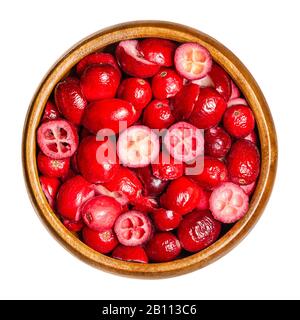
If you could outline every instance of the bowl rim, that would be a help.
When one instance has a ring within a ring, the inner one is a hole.
[[[121,23],[101,30],[83,39],[68,50],[50,69],[42,80],[33,97],[28,109],[23,129],[22,152],[23,171],[27,190],[34,208],[52,235],[69,251],[84,261],[98,268],[121,275],[146,278],[159,278],[180,275],[204,267],[223,256],[236,246],[250,231],[261,216],[270,196],[273,187],[276,174],[278,152],[276,132],[273,120],[267,103],[261,90],[251,74],[241,61],[228,49],[218,41],[204,33],[188,26],[166,21],[147,20]],[[254,112],[261,146],[261,170],[257,186],[250,203],[248,213],[239,221],[224,235],[208,248],[184,258],[169,262],[161,263],[141,264],[130,262],[121,261],[99,253],[88,247],[73,234],[65,228],[50,207],[43,193],[39,182],[36,161],[36,131],[45,105],[57,82],[61,80],[77,62],[87,55],[102,48],[121,40],[146,37],[159,37],[181,42],[192,41],[202,44],[210,51],[214,60],[223,67],[237,84]]]

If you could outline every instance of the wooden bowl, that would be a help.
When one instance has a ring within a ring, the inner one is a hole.
[[[258,85],[250,73],[237,57],[229,50],[210,36],[186,26],[168,22],[152,21],[138,21],[121,24],[104,29],[88,37],[77,44],[64,54],[45,76],[35,94],[30,105],[25,122],[23,136],[23,166],[26,183],[31,200],[35,209],[53,235],[60,241],[63,246],[81,259],[96,267],[119,274],[137,277],[145,277],[149,278],[174,276],[192,271],[205,266],[220,258],[235,246],[245,237],[261,216],[271,193],[275,178],[277,161],[277,143],[275,129],[271,114],[266,101]],[[47,100],[56,85],[70,70],[76,64],[85,56],[91,53],[121,40],[146,37],[159,37],[182,42],[197,42],[206,47],[212,55],[214,60],[223,67],[237,84],[253,110],[256,119],[261,148],[261,171],[256,190],[252,198],[247,215],[233,226],[228,232],[212,245],[200,252],[181,259],[166,263],[160,263],[142,264],[120,261],[94,251],[83,243],[74,235],[66,229],[51,209],[43,193],[40,185],[36,162],[36,132]]]

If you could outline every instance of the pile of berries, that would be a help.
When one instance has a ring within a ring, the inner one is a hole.
[[[142,263],[171,261],[184,255],[197,252],[214,243],[228,226],[242,218],[248,211],[249,199],[254,191],[260,168],[260,156],[253,112],[230,77],[212,58],[208,50],[197,43],[177,43],[164,39],[149,38],[143,39],[122,41],[116,45],[114,53],[96,52],[85,57],[77,64],[67,77],[58,83],[46,106],[37,134],[38,153],[37,162],[42,189],[50,205],[67,229],[77,234],[84,243],[102,254],[107,254],[117,259]]]

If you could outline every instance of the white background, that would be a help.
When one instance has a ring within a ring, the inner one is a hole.
[[[298,1],[241,1],[225,0],[165,1],[159,0],[143,1],[139,0],[103,1],[11,1],[0,1],[0,30],[1,38],[0,61],[0,170],[1,227],[0,234],[0,298],[134,299],[189,299],[300,298],[300,211],[299,207],[300,191],[299,185],[300,111],[299,99],[300,75],[300,25]],[[92,268],[71,255],[50,236],[34,212],[25,190],[21,164],[21,141],[23,121],[31,98],[42,77],[58,57],[71,46],[84,37],[104,27],[127,20],[155,19],[168,20],[189,25],[210,34],[231,49],[248,67],[260,85],[269,103],[276,125],[279,141],[279,163],[276,184],[269,204],[257,226],[239,246],[220,260],[206,268],[184,276],[163,280],[137,280],[111,275]]]

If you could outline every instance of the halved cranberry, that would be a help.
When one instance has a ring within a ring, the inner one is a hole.
[[[193,80],[202,78],[208,74],[211,69],[212,65],[212,58],[208,50],[204,47],[199,44],[195,43],[184,43],[177,48],[175,52],[175,58],[174,56],[176,70],[186,79]]]
[[[230,182],[224,183],[213,191],[210,200],[210,209],[215,219],[223,223],[233,223],[242,218],[247,212],[249,204],[249,198],[244,192],[241,187],[235,184]]]
[[[39,153],[37,158],[37,162],[38,168],[42,175],[44,175],[50,177],[58,178],[63,176],[67,174],[69,170],[70,166],[70,158],[62,159],[53,159],[47,156],[40,152]]]
[[[244,138],[245,140],[249,140],[251,142],[255,144],[257,144],[258,140],[258,138],[256,133],[254,130],[245,137]]]
[[[181,246],[179,241],[176,236],[169,232],[163,232],[159,233],[156,233],[152,239],[149,242],[146,247],[146,252],[150,260],[157,262],[165,262],[173,260],[178,257],[181,251]]]
[[[118,89],[118,98],[124,99],[125,100],[133,104],[137,111],[142,109],[146,107],[147,104],[151,101],[152,93],[151,87],[148,81],[145,80],[140,78],[128,78],[124,80],[123,80],[120,85]]]
[[[197,79],[190,82],[197,85],[201,88],[205,88],[210,87],[214,88],[215,86],[210,76],[208,75],[206,75],[206,76],[200,79]]]
[[[169,152],[173,158],[181,162],[189,162],[195,160],[199,155],[203,154],[204,150],[204,140],[203,136],[202,131],[198,129],[194,126],[186,122],[178,122],[173,125],[168,129],[167,133],[164,138],[164,144]]]
[[[135,125],[130,127],[122,132],[119,137],[117,144],[117,150],[120,161],[124,166],[133,167],[143,167],[148,165],[154,161],[157,157],[159,153],[159,138],[151,129],[146,126]]]
[[[145,251],[143,247],[139,246],[133,246],[135,247],[129,246],[120,245],[116,247],[112,253],[113,258],[125,261],[141,263],[148,263],[148,258]]]
[[[100,232],[112,229],[113,226],[118,216],[121,214],[122,208],[121,204],[111,197],[107,196],[100,195],[88,200],[82,205],[80,210],[82,218],[85,224],[91,229]]]
[[[118,241],[116,236],[113,230],[108,230],[101,232],[96,231],[92,230],[87,227],[83,227],[82,234],[83,242],[90,247],[95,250],[103,254],[106,254],[110,252],[118,245]]]
[[[137,49],[138,41],[136,40],[126,40],[120,42],[117,47],[115,53],[119,63],[123,71],[128,74],[135,77],[146,78],[154,76],[160,69],[160,65],[151,62],[142,57],[142,56]]]
[[[169,40],[157,38],[148,38],[138,42],[137,48],[141,55],[147,60],[162,66],[169,67],[173,65],[174,53],[176,48],[176,44]]]
[[[77,232],[81,231],[84,225],[82,221],[74,221],[66,219],[63,219],[63,224],[69,231],[73,232]]]
[[[245,185],[240,185],[240,186],[243,190],[248,196],[251,196],[255,190],[256,186],[256,181],[252,182],[251,184]]]
[[[145,108],[143,115],[143,123],[147,126],[154,129],[162,129],[167,128],[175,122],[175,118],[174,118],[169,104],[169,100],[165,99],[166,100],[152,100],[150,104]]]
[[[82,123],[84,127],[88,129],[91,133],[97,134],[99,130],[103,129],[103,134],[112,135],[120,131],[120,122],[122,121],[127,123],[127,127],[131,126],[137,119],[137,112],[133,105],[127,101],[119,99],[106,99],[104,100],[96,101],[90,104],[84,115]]]
[[[84,95],[88,101],[93,101],[103,99],[114,98],[115,96],[120,82],[121,76],[118,70],[114,67],[110,65],[92,65],[85,69],[80,79],[80,84],[82,91]]]
[[[236,105],[243,105],[248,106],[248,104],[246,100],[242,98],[235,98],[230,100],[229,100],[227,104],[227,106],[228,108]]]
[[[152,163],[152,171],[154,176],[162,180],[172,180],[176,179],[180,177],[184,174],[184,164],[181,162],[175,161],[175,159],[168,154],[164,152],[160,153],[158,158]]]
[[[233,99],[239,98],[240,96],[240,92],[238,88],[234,82],[235,81],[231,80],[231,97],[230,95],[229,101]]]
[[[93,185],[96,195],[102,195],[114,198],[116,201],[120,203],[122,207],[125,207],[128,203],[128,198],[121,192],[115,191],[111,191],[102,185],[98,184],[99,185],[94,184],[96,185]]]
[[[223,157],[227,154],[231,147],[231,139],[230,137],[225,130],[220,127],[214,127],[209,129],[205,130],[204,136],[205,146],[205,153],[206,155],[218,158],[222,158]]]
[[[45,107],[42,119],[43,121],[54,120],[58,119],[60,115],[60,114],[57,108],[54,103],[53,103],[49,100],[48,100]]]
[[[152,234],[152,225],[150,219],[144,214],[138,211],[130,211],[119,216],[115,223],[114,230],[120,243],[127,246],[136,246],[141,245],[147,242],[150,238]]]
[[[205,210],[206,211],[196,211],[185,216],[179,226],[178,231],[178,237],[183,248],[190,252],[197,252],[204,249],[213,243],[218,239],[221,229],[221,223],[215,220],[209,211]]]
[[[40,181],[42,189],[46,197],[51,208],[53,209],[55,205],[55,201],[56,195],[60,185],[60,181],[56,178],[43,176],[40,176]]]
[[[90,136],[83,139],[80,144],[78,150],[77,155],[77,159],[78,169],[85,179],[92,183],[101,183],[109,181],[115,176],[119,168],[119,165],[116,157],[116,153],[114,144],[108,139],[101,141],[97,141],[96,136]]]
[[[77,132],[75,128],[72,124],[65,120],[52,120],[42,124],[38,129],[37,134],[37,141],[40,148],[43,153],[47,156],[54,159],[61,159],[71,157],[75,152],[77,148],[78,144],[78,137]]]
[[[71,122],[76,125],[80,124],[84,112],[87,106],[87,101],[82,92],[79,81],[78,79],[69,77],[62,81],[57,84],[54,93],[55,101],[58,108],[61,113],[65,118]]]
[[[215,90],[226,100],[224,101],[228,101],[231,95],[231,80],[229,76],[225,71],[225,70],[218,65],[214,63],[209,74],[214,84]]]
[[[181,221],[181,214],[171,210],[167,210],[162,208],[156,210],[152,213],[152,217],[155,225],[158,230],[163,231],[170,231],[177,228],[179,225]]]
[[[89,199],[91,199],[95,194],[94,190],[91,184],[86,181],[85,179],[80,176],[75,176],[62,184],[57,195],[57,207],[58,213],[62,215],[66,219],[73,221],[79,221],[81,217],[80,214],[80,208],[83,203]]]

